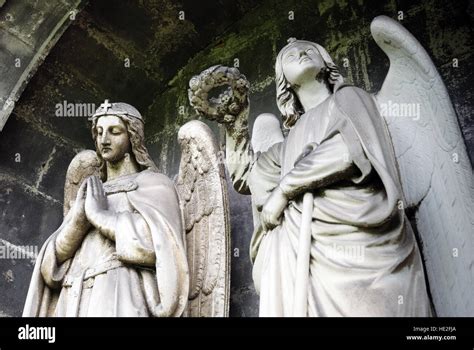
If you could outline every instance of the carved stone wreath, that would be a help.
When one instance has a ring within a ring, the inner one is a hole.
[[[190,103],[197,112],[208,119],[227,124],[234,122],[237,116],[248,104],[247,98],[250,85],[245,76],[239,72],[238,68],[231,68],[219,65],[215,65],[205,70],[198,75],[191,78],[189,84],[188,95]],[[213,89],[225,85],[229,87],[216,98],[209,98],[209,92]]]

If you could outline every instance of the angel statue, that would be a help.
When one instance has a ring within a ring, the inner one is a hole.
[[[257,116],[250,139],[247,120],[249,115],[248,82],[235,68],[213,66],[190,80],[189,102],[201,114],[224,125],[226,130],[226,163],[235,188],[239,193],[252,195],[255,228],[250,247],[254,284],[260,296],[260,316],[430,316],[435,314],[445,316],[474,315],[474,301],[470,294],[473,289],[474,244],[473,235],[473,175],[455,113],[444,85],[427,53],[414,37],[396,21],[381,15],[370,24],[373,37],[390,59],[390,68],[380,91],[374,96],[359,88],[346,84],[327,51],[317,43],[293,39],[278,53],[275,66],[276,98],[287,134],[283,134],[277,117],[267,113]],[[425,252],[424,257],[432,300],[429,296],[420,250],[405,209],[414,210],[418,233]],[[406,104],[420,114],[404,115],[393,106],[406,108]],[[217,97],[209,99],[212,90],[223,85],[230,86]]]
[[[229,300],[229,231],[227,193],[222,164],[217,163],[218,149],[212,133],[204,123],[195,120],[182,126],[178,134],[182,156],[176,183],[159,173],[145,146],[143,117],[135,108],[125,103],[110,103],[106,100],[92,116],[92,133],[97,151],[85,150],[76,155],[68,169],[65,182],[64,219],[61,225],[45,242],[37,258],[24,309],[23,316],[106,316],[154,317],[179,316],[227,316]]]

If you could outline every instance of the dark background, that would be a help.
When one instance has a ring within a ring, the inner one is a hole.
[[[95,0],[86,5],[52,50],[29,83],[0,135],[0,244],[41,245],[61,223],[64,179],[69,162],[79,150],[93,148],[89,122],[84,118],[60,118],[55,116],[56,103],[100,103],[105,99],[128,102],[138,108],[145,117],[148,148],[161,171],[171,177],[177,174],[180,152],[176,137],[179,126],[196,117],[187,100],[187,83],[192,76],[215,64],[233,65],[239,59],[239,68],[252,83],[251,120],[264,111],[278,114],[275,102],[274,63],[276,55],[289,36],[317,42],[326,48],[348,81],[371,92],[379,90],[388,67],[388,60],[372,39],[368,27],[375,16],[383,14],[395,18],[403,11],[403,24],[421,43],[431,56],[447,87],[457,113],[471,161],[474,155],[473,124],[472,119],[473,75],[470,63],[473,58],[472,18],[474,10],[469,1],[368,1],[364,0],[282,1],[228,0],[213,1]],[[231,316],[258,316],[258,299],[253,286],[248,249],[253,227],[249,197],[239,195],[230,189],[232,236]],[[20,316],[33,267],[31,261],[0,259],[0,316]],[[209,124],[223,142],[222,133],[216,125]],[[185,21],[178,20],[179,11],[184,11]],[[452,66],[453,58],[458,58],[459,67]],[[128,57],[131,67],[126,69],[124,62]],[[289,11],[294,11],[294,20],[289,20]],[[21,155],[21,162],[14,162],[17,154]],[[341,65],[346,57],[350,67]]]

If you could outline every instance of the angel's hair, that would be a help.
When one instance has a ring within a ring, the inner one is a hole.
[[[115,115],[123,121],[127,129],[133,155],[140,168],[140,171],[147,170],[158,171],[154,162],[151,158],[145,145],[144,129],[144,125],[142,121],[134,117],[131,117],[127,115]],[[98,150],[97,137],[97,131],[96,127],[99,117],[92,118],[92,134],[96,147],[96,151],[100,162],[99,169],[102,181],[106,181],[107,174],[106,167],[106,163],[101,156]]]
[[[294,126],[297,121],[304,112],[304,110],[296,94],[284,75],[283,70],[283,61],[282,59],[285,52],[297,43],[302,43],[313,47],[321,56],[325,64],[325,66],[315,79],[322,79],[327,85],[330,91],[333,92],[336,85],[343,83],[343,78],[328,52],[321,46],[315,43],[308,41],[290,38],[287,45],[281,50],[277,56],[275,68],[276,91],[277,105],[282,115],[283,121],[283,125],[287,130]]]

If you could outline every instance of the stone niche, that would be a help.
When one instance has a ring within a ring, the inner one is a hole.
[[[0,135],[0,246],[40,246],[61,222],[64,179],[69,162],[77,151],[93,148],[89,122],[85,117],[58,117],[56,111],[62,103],[84,103],[97,105],[105,99],[128,102],[137,107],[145,117],[148,148],[161,171],[171,177],[177,174],[180,153],[176,138],[179,126],[196,117],[187,100],[187,85],[190,77],[215,64],[238,67],[251,83],[251,122],[262,112],[278,113],[275,101],[274,66],[275,55],[290,36],[318,42],[330,52],[347,81],[371,91],[379,90],[388,66],[388,60],[370,36],[369,25],[373,17],[383,14],[395,18],[403,17],[402,24],[421,42],[433,59],[447,87],[456,110],[471,160],[474,155],[472,104],[474,91],[472,70],[468,68],[474,57],[470,25],[473,13],[472,3],[466,0],[456,1],[429,0],[376,2],[367,0],[353,1],[325,0],[318,1],[224,0],[217,5],[212,1],[116,1],[96,0],[84,4],[37,70],[16,103]],[[248,249],[253,227],[250,199],[230,190],[232,237],[231,316],[258,316],[258,299],[253,284]],[[20,316],[33,266],[29,259],[0,259],[0,316]],[[7,16],[9,0],[0,2],[0,18]],[[223,143],[223,133],[216,124],[208,123]],[[20,33],[31,30],[26,22],[15,29]],[[12,33],[0,25],[0,38]],[[10,57],[1,53],[0,58]]]

